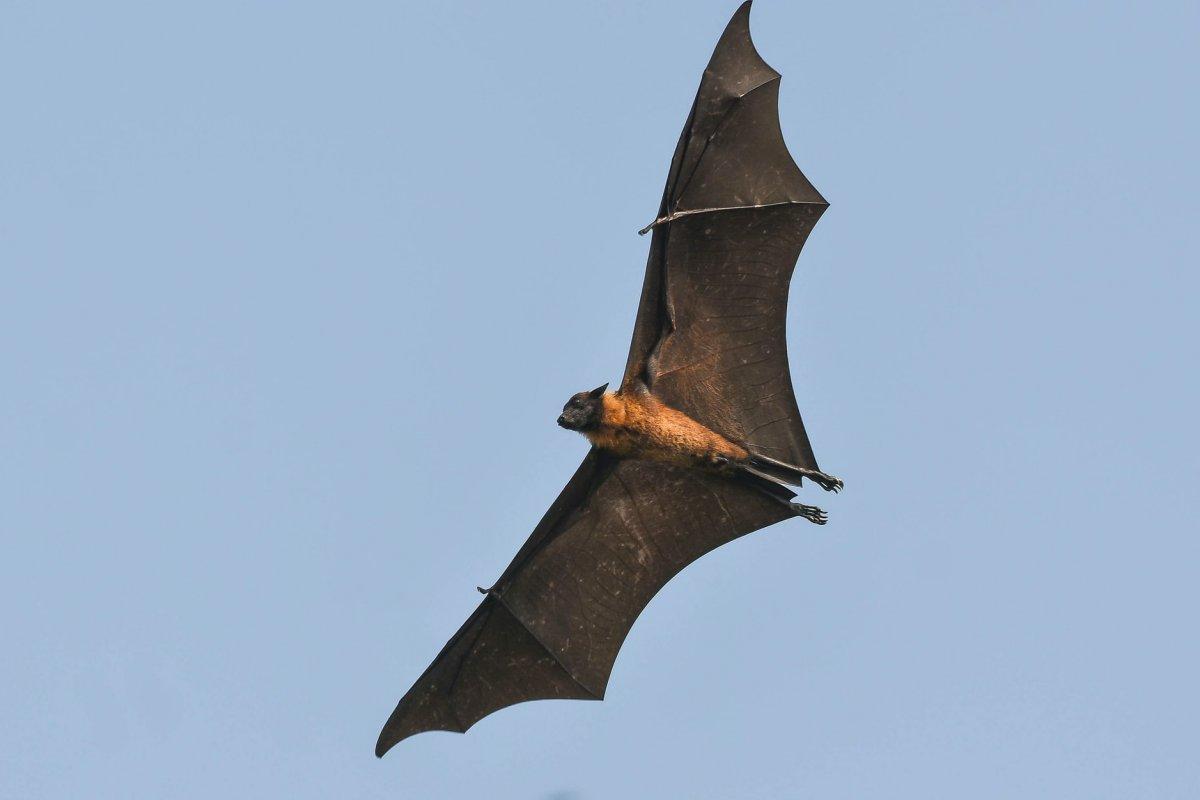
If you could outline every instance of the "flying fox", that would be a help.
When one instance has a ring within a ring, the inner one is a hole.
[[[608,384],[570,397],[557,424],[584,435],[592,445],[583,462],[499,578],[483,592],[486,597],[399,702],[379,735],[375,752],[379,757],[404,738],[431,729],[461,732],[497,709],[534,699],[603,699],[617,652],[641,610],[674,575],[708,551],[748,533],[796,516],[823,525],[827,516],[820,508],[795,502],[795,491],[806,478],[827,491],[840,491],[843,482],[819,469],[792,390],[785,335],[789,283],[801,248],[828,204],[792,161],[780,129],[778,106],[779,75],[758,54],[749,35],[750,1],[735,12],[712,54],[673,156],[656,217],[641,233],[653,232],[627,366],[618,390],[607,392]]]
[[[561,427],[582,433],[596,449],[616,458],[643,459],[686,468],[708,470],[731,478],[746,477],[753,486],[757,480],[781,485],[801,485],[803,478],[809,478],[828,491],[838,492],[844,485],[841,480],[815,469],[785,463],[751,451],[748,445],[735,442],[658,399],[640,380],[634,379],[628,387],[614,393],[606,392],[608,384],[571,396],[557,421]],[[790,502],[797,514],[816,524],[825,524],[827,517],[819,507]]]

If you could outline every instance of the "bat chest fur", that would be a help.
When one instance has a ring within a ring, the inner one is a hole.
[[[585,434],[593,445],[620,457],[663,462],[680,466],[712,468],[724,463],[741,461],[750,456],[746,450],[685,414],[662,403],[651,395],[629,396],[618,393],[604,396],[601,425]]]

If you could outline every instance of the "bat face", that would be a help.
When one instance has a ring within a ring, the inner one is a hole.
[[[562,414],[557,418],[557,424],[566,429],[576,431],[585,431],[594,429],[600,424],[602,409],[602,397],[608,385],[604,384],[596,389],[578,393],[572,396],[564,406]]]

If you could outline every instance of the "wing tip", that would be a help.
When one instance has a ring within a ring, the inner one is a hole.
[[[439,731],[457,734],[464,733],[461,731],[448,731],[444,729],[427,729],[408,733],[393,739],[385,740],[382,735],[376,744],[374,752],[376,757],[380,759],[393,748],[401,742],[408,738],[424,733],[435,731]]]
[[[459,734],[465,733],[468,727],[454,728],[439,726],[421,727],[410,724],[406,726],[401,724],[402,709],[398,706],[386,723],[380,733],[375,746],[375,754],[377,758],[381,758],[391,749],[406,739],[424,733],[438,731]]]
[[[749,19],[753,0],[745,0],[736,10],[727,24],[714,50],[714,58],[723,51],[744,48],[747,56],[752,56],[758,63],[759,67],[772,75],[768,80],[777,79],[781,77],[780,73],[776,70],[764,59],[754,43],[750,28]]]
[[[606,687],[594,692],[584,689],[587,694],[583,696],[561,697],[540,697],[530,698],[496,708],[489,711],[481,717],[460,729],[455,729],[440,727],[426,727],[403,731],[398,725],[393,729],[391,718],[381,732],[375,747],[375,756],[380,759],[389,751],[401,742],[416,735],[432,732],[446,732],[456,734],[464,734],[482,720],[487,718],[504,709],[530,702],[535,702],[562,699],[589,701],[603,701]]]

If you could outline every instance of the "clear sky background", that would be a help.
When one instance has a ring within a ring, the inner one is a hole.
[[[3,3],[0,7],[0,525],[0,797],[9,798],[933,798],[1194,798],[1200,795],[1200,527],[1197,523],[1197,161],[1200,12],[1195,2],[821,3],[758,0],[751,24],[760,53],[782,74],[782,128],[798,163],[831,204],[800,258],[788,327],[797,391],[821,466],[847,480],[824,529],[793,520],[731,543],[687,569],[646,609],[617,662],[605,703],[534,702],[497,713],[463,736],[432,732],[404,742],[380,763],[371,752],[383,720],[513,555],[587,448],[553,421],[567,395],[621,375],[649,242],[634,233],[654,216],[671,152],[712,48],[736,2]]]

